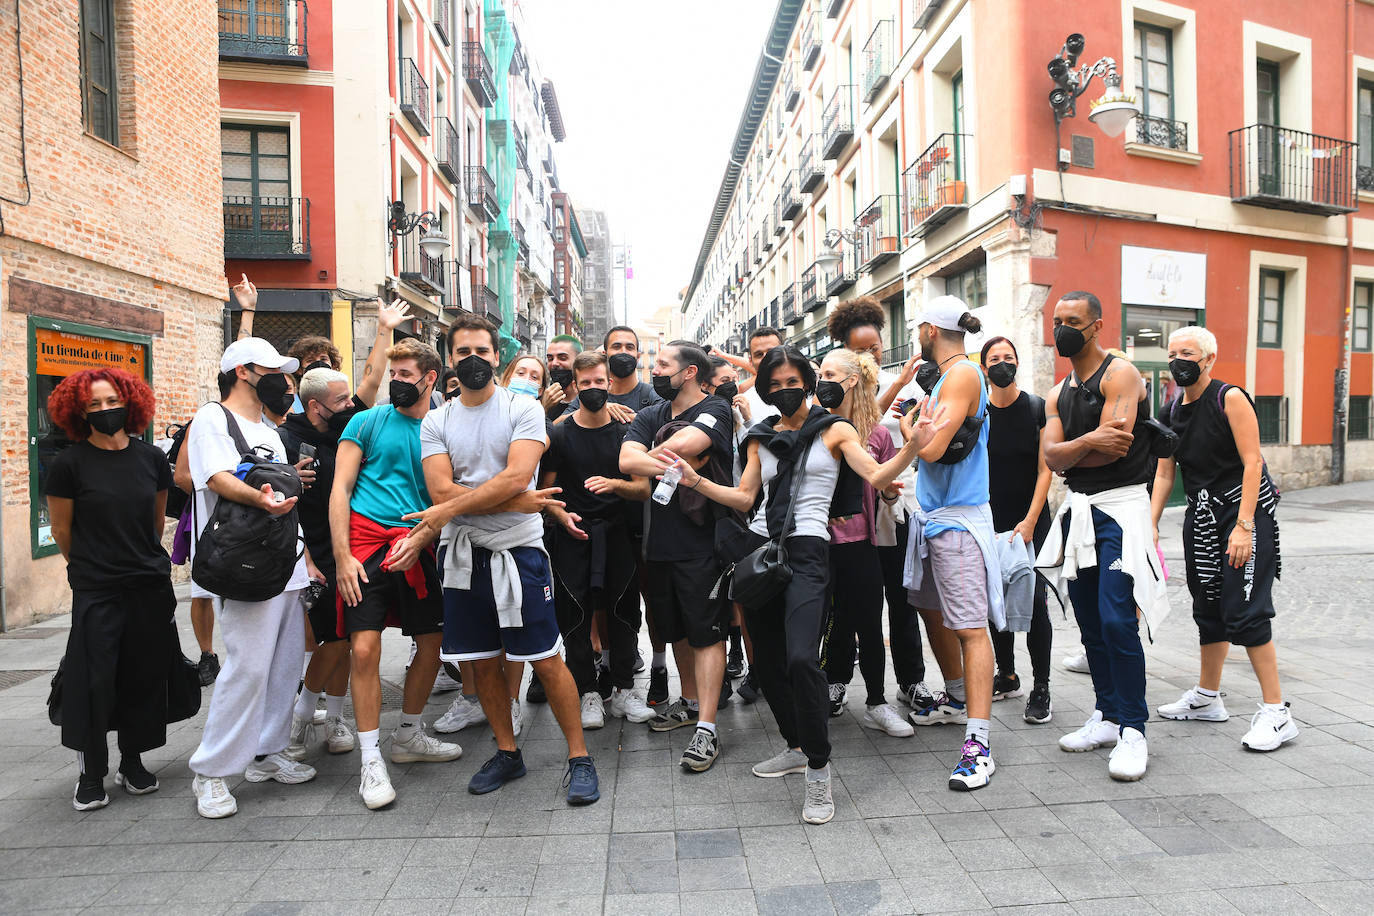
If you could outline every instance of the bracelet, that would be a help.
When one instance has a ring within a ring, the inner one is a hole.
[[[702,479],[701,477],[698,477],[695,484],[691,485],[689,488],[694,490],[697,490]]]

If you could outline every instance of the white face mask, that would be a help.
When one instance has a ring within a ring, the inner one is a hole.
[[[517,395],[521,395],[535,398],[539,398],[539,388],[537,384],[525,378],[518,378],[512,380],[508,386],[508,390]]]

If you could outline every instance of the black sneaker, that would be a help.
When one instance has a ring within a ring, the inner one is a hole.
[[[647,667],[642,654],[643,653],[636,649],[636,659],[633,671],[636,675],[641,672]]]
[[[530,684],[526,692],[526,700],[531,703],[536,704],[542,704],[547,703],[547,697],[545,689],[537,675],[532,673]]]
[[[842,684],[831,684],[828,686],[829,714],[832,717],[837,717],[843,714],[845,709],[846,697],[846,685]]]
[[[580,806],[592,804],[600,799],[599,782],[592,756],[582,756],[568,759],[568,768],[565,773],[563,785],[567,790],[567,801],[569,805]]]
[[[1014,673],[1007,675],[999,673],[995,675],[993,686],[993,701],[1020,697],[1026,695],[1018,675]]]
[[[649,721],[648,726],[651,731],[660,732],[670,731],[685,726],[696,726],[699,721],[699,711],[689,707],[680,699],[668,705],[653,719]]]
[[[743,675],[745,664],[742,646],[737,644],[732,646],[729,652],[725,674],[728,679],[738,679]]]
[[[73,800],[73,808],[78,811],[88,811],[105,807],[109,802],[109,798],[103,786],[103,779],[96,777],[89,777],[83,774],[79,779],[74,791]]]
[[[755,702],[762,696],[762,692],[757,682],[757,680],[751,668],[745,676],[737,692],[744,703],[751,704]]]
[[[497,790],[510,781],[525,776],[527,772],[520,750],[512,752],[498,750],[474,775],[469,782],[468,791],[475,795],[485,794]]]
[[[651,706],[657,706],[666,703],[668,699],[668,672],[666,667],[655,667],[651,669],[649,690],[646,699],[646,703]]]
[[[927,709],[935,705],[935,696],[923,680],[914,684],[904,685],[899,688],[899,698],[914,710]]]
[[[197,667],[201,686],[209,686],[214,683],[221,669],[217,655],[210,652],[202,652]]]
[[[123,787],[128,794],[135,795],[151,794],[159,789],[159,781],[139,760],[135,759],[122,761],[114,779],[116,785]]]
[[[719,755],[720,749],[718,736],[714,732],[698,727],[680,760],[682,768],[695,772],[704,772],[712,766]]]
[[[613,685],[609,666],[602,664],[598,664],[597,687],[597,691],[603,701],[609,701],[613,692]]]
[[[734,693],[734,689],[731,681],[728,676],[723,678],[720,694],[717,705],[719,709],[723,709],[729,706],[730,700]]]
[[[1032,687],[1023,717],[1024,721],[1034,724],[1042,724],[1050,722],[1052,718],[1052,705],[1051,698],[1047,684],[1037,683]]]

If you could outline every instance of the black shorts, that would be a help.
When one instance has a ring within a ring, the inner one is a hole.
[[[728,599],[726,583],[716,587],[723,570],[714,556],[694,559],[670,561],[646,561],[646,603],[655,621],[657,636],[669,644],[685,639],[694,648],[711,647],[726,640],[731,618],[731,605]],[[710,597],[714,589],[718,592],[715,597]]]
[[[406,573],[381,571],[380,565],[390,548],[382,547],[365,561],[364,568],[369,581],[360,583],[362,598],[356,607],[344,606],[345,625],[349,635],[362,631],[381,631],[389,625],[398,625],[404,635],[413,636],[443,632],[443,600],[441,582],[432,551],[426,550],[421,552],[417,565],[424,574],[426,595],[422,598],[406,579]]]
[[[315,643],[321,645],[346,638],[338,634],[337,592],[331,575],[328,585],[319,598],[311,607],[307,613]]]
[[[1253,551],[1250,561],[1239,569],[1232,567],[1226,555],[1226,546],[1239,514],[1239,504],[1217,500],[1210,506],[1216,519],[1214,540],[1203,543],[1197,532],[1195,501],[1190,503],[1184,517],[1183,536],[1188,586],[1193,600],[1193,615],[1202,645],[1225,642],[1246,647],[1260,646],[1272,641],[1273,590],[1278,570],[1278,537],[1273,514],[1259,506],[1254,514]]]

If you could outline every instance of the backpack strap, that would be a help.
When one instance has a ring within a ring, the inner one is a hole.
[[[233,414],[222,402],[218,404],[224,413],[228,433],[241,455],[248,455],[252,451],[241,431]]]

